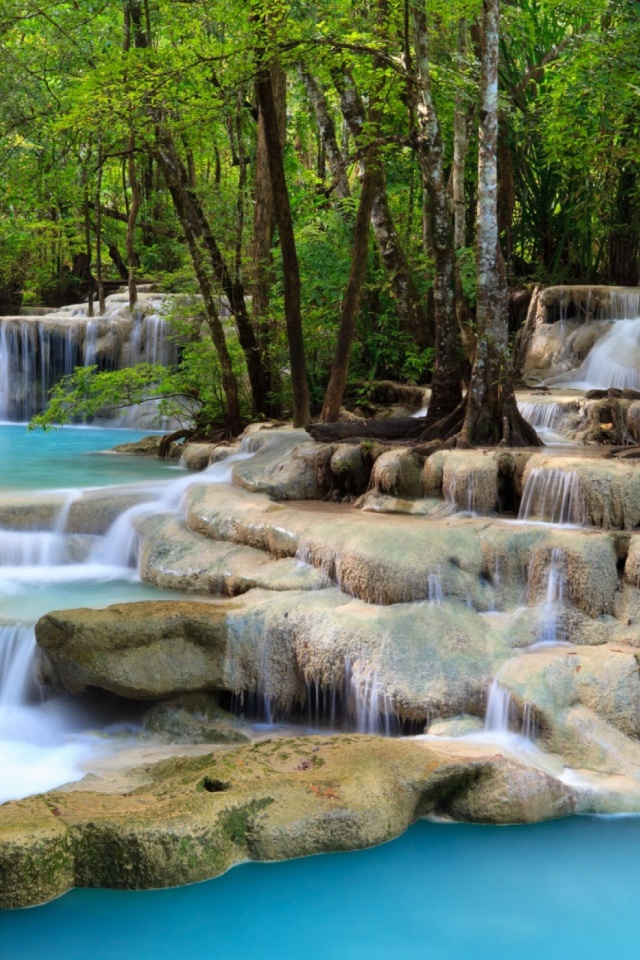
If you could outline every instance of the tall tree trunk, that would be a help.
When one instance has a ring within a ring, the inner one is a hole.
[[[454,264],[455,292],[455,304],[456,316],[466,353],[472,363],[475,351],[475,340],[471,332],[469,302],[464,292],[461,274],[461,253],[466,246],[466,219],[465,170],[469,144],[469,109],[468,100],[463,88],[459,87],[456,94],[454,112],[454,153],[452,173],[452,189],[454,214],[454,249],[456,253]],[[458,48],[459,70],[461,73],[468,54],[468,34],[469,26],[466,18],[460,18],[458,25]]]
[[[94,207],[96,226],[96,280],[98,293],[99,311],[99,315],[103,315],[106,310],[104,281],[103,276],[102,253],[102,216],[101,195],[104,157],[102,147],[99,143],[98,150],[98,164]]]
[[[372,209],[371,222],[375,238],[388,279],[402,329],[420,345],[426,345],[431,339],[426,310],[415,286],[401,240],[394,223],[388,201],[384,171],[381,176]],[[362,135],[365,119],[365,109],[351,76],[346,68],[333,73],[333,78],[340,97],[342,111],[350,133],[359,149],[365,146]]]
[[[332,422],[338,419],[348,375],[350,356],[361,299],[363,283],[366,275],[369,229],[371,209],[378,191],[377,181],[381,170],[376,162],[369,162],[365,172],[356,220],[349,280],[342,307],[341,320],[329,382],[326,392],[320,420],[327,422]]]
[[[135,232],[137,220],[142,201],[140,187],[137,176],[135,158],[135,136],[132,129],[129,139],[128,162],[128,172],[131,195],[126,234],[126,244],[128,271],[128,281],[129,303],[132,309],[137,302],[137,289],[135,279],[136,262],[135,243]]]
[[[162,170],[166,181],[166,172],[169,166],[173,180],[187,196],[191,218],[191,228],[197,240],[202,242],[213,271],[214,282],[212,288],[219,287],[227,298],[235,320],[239,341],[245,356],[251,389],[254,413],[268,414],[268,377],[247,308],[243,284],[240,276],[233,278],[212,231],[198,192],[192,186],[187,168],[181,159],[170,131],[161,125],[156,136],[156,155],[163,158]]]
[[[88,183],[85,179],[84,192],[84,200],[83,204],[84,208],[85,248],[87,261],[88,279],[87,310],[87,316],[91,319],[94,315],[94,286],[93,277],[91,271],[91,256],[92,252],[91,235],[90,210],[89,191]]]
[[[350,194],[349,182],[346,173],[346,165],[338,144],[335,129],[335,125],[329,109],[325,94],[320,85],[304,64],[300,63],[297,69],[306,91],[307,97],[312,108],[328,165],[333,178],[333,185],[335,194],[339,201],[349,198]]]
[[[171,138],[158,138],[156,145],[156,158],[169,191],[189,249],[194,270],[203,301],[207,322],[221,368],[222,384],[227,406],[227,429],[232,436],[238,435],[242,427],[238,385],[233,368],[223,327],[217,307],[215,291],[217,279],[211,266],[198,215],[192,204],[184,183],[182,166],[176,162],[175,150]]]
[[[416,111],[418,123],[417,146],[428,202],[429,236],[435,263],[435,276],[433,293],[436,328],[435,363],[427,424],[434,424],[450,414],[459,406],[462,398],[462,372],[457,319],[455,309],[454,280],[455,264],[453,223],[449,205],[444,166],[444,151],[438,118],[432,97],[428,41],[428,26],[424,0],[413,7],[417,79],[416,90]]]
[[[252,314],[254,327],[267,370],[270,415],[279,415],[280,373],[277,358],[271,358],[272,345],[277,341],[277,331],[269,313],[270,289],[274,279],[272,253],[276,224],[266,144],[264,115],[258,106],[258,114],[254,182]],[[278,64],[271,64],[270,71],[278,121],[278,130],[283,151],[286,141],[286,74]]]
[[[256,90],[259,106],[264,118],[264,130],[269,171],[273,195],[274,209],[279,231],[283,265],[285,312],[292,382],[294,426],[306,426],[310,421],[310,404],[303,336],[300,297],[300,274],[288,191],[284,169],[283,154],[278,129],[278,118],[269,68],[260,73],[256,82]]]
[[[497,163],[498,143],[498,76],[500,0],[483,0],[483,21],[481,67],[481,101],[479,137],[477,227],[476,242],[477,288],[477,350],[467,397],[465,420],[458,442],[461,446],[470,444],[537,445],[539,441],[534,430],[519,414],[513,389],[513,377],[508,346],[508,327],[505,271],[499,244]]]

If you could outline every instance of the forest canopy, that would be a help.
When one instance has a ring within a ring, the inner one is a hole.
[[[192,334],[176,321],[190,361],[185,390],[198,394],[198,364],[221,385],[207,417],[224,416],[232,433],[250,416],[292,415],[302,425],[312,416],[335,421],[345,389],[363,389],[374,379],[433,382],[432,425],[468,440],[504,441],[504,429],[487,426],[461,407],[464,384],[478,374],[478,352],[489,346],[487,384],[507,362],[505,290],[565,282],[638,285],[640,254],[640,3],[633,0],[497,0],[398,0],[290,2],[283,0],[3,0],[0,23],[0,302],[56,305],[105,295],[119,284],[128,284],[133,305],[140,280],[154,283],[159,290],[199,295]],[[480,230],[477,212],[493,189],[496,239]],[[488,293],[481,260],[488,253],[498,290]],[[490,104],[492,49],[498,78],[498,100]],[[503,422],[506,415],[486,398],[486,419]],[[193,344],[205,329],[210,347],[204,361]],[[505,337],[490,332],[499,313]],[[228,307],[234,322],[231,330],[220,304]],[[519,322],[512,310],[511,335]]]

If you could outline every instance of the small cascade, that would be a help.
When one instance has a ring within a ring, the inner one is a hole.
[[[579,523],[580,507],[580,487],[578,475],[573,471],[565,471],[559,468],[547,469],[540,466],[531,470],[527,478],[522,498],[518,519],[526,521],[535,520],[563,525]]]
[[[170,324],[158,314],[150,314],[143,320],[144,336],[144,359],[147,363],[168,366],[175,364],[178,359],[178,351],[176,345],[170,340]]]
[[[428,414],[428,406],[423,406],[410,415],[413,418],[425,418]]]
[[[36,651],[34,625],[13,624],[0,626],[0,737],[6,736],[9,723],[8,708],[26,706],[42,700],[40,689],[34,678],[34,666]]]
[[[96,365],[97,359],[98,323],[91,319],[86,325],[85,334],[83,354],[83,365],[86,367]]]
[[[567,643],[567,635],[562,623],[562,615],[567,582],[567,555],[562,549],[555,547],[552,552],[546,583],[545,598],[540,608],[541,629],[539,641],[533,646],[544,645],[556,645],[562,643]]]
[[[640,390],[640,290],[612,290],[610,301],[609,316],[611,327],[594,345],[580,367],[547,380],[547,385],[559,385],[569,388],[586,390],[611,388]]]
[[[495,678],[488,691],[484,728],[484,735],[489,734],[498,738],[515,737],[522,745],[528,745],[534,740],[536,731],[536,720],[531,704],[526,703],[523,708],[523,715],[520,733],[515,733],[514,729],[518,722],[518,713],[509,691],[504,688]]]
[[[487,700],[484,729],[486,733],[501,734],[508,734],[510,731],[512,708],[511,694],[494,679],[489,689]]]
[[[371,671],[363,680],[359,680],[347,664],[345,670],[345,675],[348,688],[349,701],[353,707],[358,732],[362,734],[374,734],[391,735],[391,718],[395,717],[395,713],[379,677],[378,671]]]
[[[233,482],[233,463],[251,458],[252,454],[238,453],[210,466],[206,470],[183,477],[159,489],[156,499],[129,508],[120,515],[92,548],[89,558],[90,562],[109,566],[138,568],[138,537],[134,522],[138,517],[155,513],[182,512],[186,493],[190,486]]]
[[[51,388],[64,376],[71,374],[76,367],[97,365],[102,369],[116,369],[140,362],[167,365],[174,365],[178,359],[178,347],[172,342],[170,324],[161,314],[161,299],[149,301],[155,311],[144,315],[144,308],[131,320],[126,302],[117,296],[108,298],[105,313],[100,318],[88,319],[86,303],[50,312],[43,316],[16,316],[0,317],[0,420],[12,422],[26,422],[45,408]]]
[[[435,572],[428,575],[428,601],[430,605],[441,607],[443,602],[444,597],[441,576]]]
[[[556,429],[562,416],[562,405],[555,402],[538,402],[522,401],[518,403],[518,409],[523,418],[532,426],[537,430],[541,429],[552,430]]]

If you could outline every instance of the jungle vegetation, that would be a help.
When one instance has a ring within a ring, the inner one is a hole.
[[[516,291],[559,282],[639,284],[640,252],[640,2],[634,0],[250,0],[4,0],[0,14],[0,302],[62,304],[88,296],[97,313],[108,290],[126,283],[133,306],[139,281],[153,282],[160,290],[191,295],[191,313],[175,319],[183,359],[175,371],[132,370],[114,380],[97,370],[84,371],[58,389],[50,416],[100,403],[101,390],[132,399],[155,391],[168,397],[181,392],[198,400],[200,432],[217,423],[235,435],[250,418],[291,417],[297,425],[336,421],[346,391],[361,391],[380,378],[431,384],[433,392],[422,438],[442,437],[453,443],[535,443],[512,398],[510,343],[520,321]]]

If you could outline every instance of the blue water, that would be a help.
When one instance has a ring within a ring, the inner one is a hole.
[[[324,856],[275,864],[245,864],[215,880],[185,888],[154,892],[77,891],[37,910],[0,912],[0,955],[3,960],[151,960],[227,958],[231,960],[360,960],[394,960],[398,958],[441,960],[636,960],[640,952],[640,912],[637,906],[637,865],[640,848],[640,819],[577,818],[538,825],[505,828],[419,823],[396,842],[368,851]]]
[[[69,487],[73,488],[124,483],[145,480],[173,478],[177,463],[164,461],[154,457],[139,457],[123,455],[104,455],[100,452],[119,444],[135,441],[144,436],[144,432],[120,429],[66,427],[45,432],[40,430],[29,432],[24,425],[0,424],[0,491]]]

